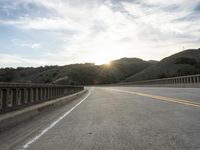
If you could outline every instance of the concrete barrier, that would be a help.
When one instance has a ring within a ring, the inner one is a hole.
[[[82,91],[60,98],[55,99],[55,100],[43,102],[43,103],[38,104],[28,107],[18,110],[11,112],[5,113],[7,114],[1,114],[0,117],[0,132],[4,130],[14,126],[39,114],[42,112],[59,107],[63,106],[70,101],[75,99],[81,96],[87,92],[87,90],[82,90]]]
[[[184,87],[199,88],[200,86],[200,74],[196,74],[198,75],[193,75],[183,76],[168,78],[158,79],[150,80],[138,81],[134,82],[120,83],[120,85],[131,85],[144,86],[142,85],[149,86],[166,87]]]
[[[78,92],[84,89],[84,87],[82,86],[69,86],[50,84],[29,84],[9,83],[0,83],[0,114],[12,111],[40,103],[51,100],[68,95]]]
[[[193,75],[183,76],[168,78],[159,79],[147,80],[142,81],[128,82],[124,82],[115,84],[111,84],[99,85],[100,86],[137,86],[154,87],[175,87],[192,88],[200,88],[200,74],[196,74],[198,75]]]

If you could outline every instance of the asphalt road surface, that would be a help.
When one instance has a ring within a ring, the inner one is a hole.
[[[57,150],[200,150],[200,89],[198,88],[191,89],[187,88],[169,88],[135,87],[94,87],[89,88],[89,92],[80,98],[71,102],[65,106],[58,109],[49,111],[39,115],[9,130],[0,133],[0,150]]]

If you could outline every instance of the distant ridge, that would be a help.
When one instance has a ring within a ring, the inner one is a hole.
[[[94,63],[76,64],[61,66],[50,66],[34,68],[31,67],[27,68],[22,68],[20,67],[16,69],[10,68],[0,69],[0,82],[18,82],[39,83],[47,83],[62,84],[66,84],[70,85],[79,84],[88,85],[97,84],[116,83],[127,78],[128,77],[137,73],[154,64],[156,62],[154,61],[150,61],[150,62],[142,60],[143,59],[133,58],[123,58],[116,60],[112,61],[110,66],[106,65],[95,65]]]
[[[189,49],[172,55],[163,59],[159,62],[154,65],[151,66],[136,74],[129,77],[125,80],[123,81],[127,82],[130,82],[142,80],[146,80],[160,78],[171,77],[178,76],[195,74],[199,74],[200,72],[200,49]]]
[[[147,61],[137,58],[123,58],[116,60],[111,61],[110,65],[105,64],[103,65],[96,65],[93,63],[78,64],[74,64],[62,66],[49,66],[33,68],[33,67],[24,68],[20,67],[16,69],[8,68],[0,69],[0,82],[14,82],[37,83],[49,83],[58,84],[75,85],[79,84],[83,85],[87,85],[106,84],[124,82],[132,82],[142,80],[154,79],[186,75],[195,74],[200,74],[200,49],[190,49],[172,55],[161,60],[160,62],[152,60]]]

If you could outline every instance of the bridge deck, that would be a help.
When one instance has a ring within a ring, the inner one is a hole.
[[[57,110],[47,112],[26,122],[0,134],[0,149],[4,150],[20,148],[34,150],[53,150],[57,149],[62,150],[104,150],[141,149],[158,150],[167,149],[174,149],[189,150],[200,149],[200,94],[200,89],[176,88],[171,88],[119,87],[99,88],[93,88],[86,99],[86,95]]]

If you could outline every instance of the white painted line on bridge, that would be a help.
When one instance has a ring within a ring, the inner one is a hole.
[[[22,146],[19,150],[26,150],[29,146],[35,142],[42,136],[46,133],[58,123],[67,116],[77,107],[90,96],[91,92],[91,90],[93,90],[92,88],[84,99],[83,99],[73,107],[65,113],[51,124],[46,128],[43,130],[37,135]]]

